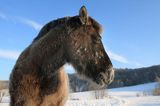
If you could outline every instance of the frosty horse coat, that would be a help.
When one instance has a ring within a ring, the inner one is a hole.
[[[28,47],[22,52],[17,61],[14,67],[10,76],[10,81],[9,90],[11,98],[10,106],[63,106],[67,98],[68,86],[67,77],[63,69],[63,65],[67,63],[71,64],[79,75],[83,76],[91,81],[98,86],[103,87],[107,84],[111,83],[114,76],[114,72],[111,61],[106,53],[102,44],[100,35],[101,29],[100,25],[92,18],[88,16],[86,8],[82,6],[79,12],[79,15],[71,17],[67,17],[55,20],[50,22],[43,27],[38,35]]]

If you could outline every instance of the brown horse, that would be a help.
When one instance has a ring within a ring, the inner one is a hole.
[[[103,87],[108,84],[111,83],[114,77],[114,71],[110,60],[107,54],[104,49],[101,39],[100,32],[101,34],[101,25],[92,18],[88,16],[86,8],[82,6],[79,12],[79,15],[71,17],[67,17],[55,20],[50,22],[43,27],[38,35],[28,47],[22,52],[17,61],[14,67],[10,76],[10,82],[9,89],[11,97],[11,101],[10,106],[63,106],[67,98],[68,90],[68,85],[67,76],[63,69],[63,65],[67,63],[72,64],[78,74],[84,76],[89,79],[93,82],[98,86]]]

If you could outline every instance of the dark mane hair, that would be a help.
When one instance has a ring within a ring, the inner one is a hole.
[[[51,29],[55,28],[57,25],[64,24],[66,21],[67,20],[71,17],[63,17],[65,18],[60,18],[56,20],[51,21],[42,27],[42,28],[37,36],[37,37],[34,38],[33,42],[34,42],[38,40],[48,33]]]
[[[58,25],[65,24],[71,28],[76,28],[80,26],[81,24],[81,23],[78,16],[73,16],[75,17],[68,17],[60,18],[56,20],[51,21],[45,25],[44,26],[40,31],[38,35],[36,35],[38,36],[34,38],[33,42],[37,41],[38,40],[48,33],[50,30],[54,28]],[[94,27],[97,32],[101,33],[102,32],[102,28],[100,24],[92,18],[90,16],[89,18],[90,22],[93,27]]]

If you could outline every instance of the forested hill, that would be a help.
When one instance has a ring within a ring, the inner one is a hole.
[[[116,70],[115,73],[115,78],[113,82],[107,87],[109,88],[115,88],[119,87],[135,85],[147,83],[151,82],[155,82],[158,77],[160,78],[160,65],[156,65],[156,66],[147,67],[143,68],[131,69],[114,69]],[[97,88],[89,85],[92,85],[86,81],[80,79],[75,75],[77,74],[71,74],[69,75],[70,81],[70,85],[72,89],[73,92],[81,91],[92,90],[99,89]]]

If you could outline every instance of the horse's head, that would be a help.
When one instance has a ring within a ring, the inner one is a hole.
[[[69,64],[70,62],[76,70],[78,74],[85,76],[90,79],[97,84],[102,87],[112,82],[114,78],[114,72],[112,64],[104,48],[102,43],[100,34],[101,32],[101,28],[99,24],[95,20],[88,16],[86,8],[83,5],[80,10],[78,16],[72,17],[69,19],[67,23],[68,27],[68,32],[69,36],[67,40],[66,41],[65,45],[67,53],[66,53],[68,60]]]

